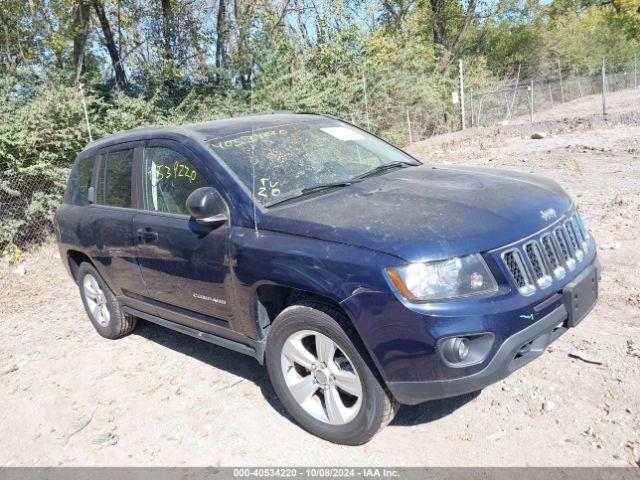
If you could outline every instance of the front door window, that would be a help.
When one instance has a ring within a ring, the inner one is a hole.
[[[144,149],[143,181],[143,201],[145,210],[157,212],[187,215],[186,204],[187,197],[195,190],[209,185],[205,178],[193,166],[189,160],[179,153],[171,149],[160,147],[152,147]]]

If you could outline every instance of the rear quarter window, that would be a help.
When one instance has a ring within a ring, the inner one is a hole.
[[[90,187],[95,164],[96,156],[91,156],[78,159],[72,168],[64,198],[65,203],[77,205],[88,205],[88,191]]]

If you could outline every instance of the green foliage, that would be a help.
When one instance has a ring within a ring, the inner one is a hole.
[[[162,106],[162,97],[156,95],[148,99],[143,97],[135,96],[131,96],[119,91],[114,94],[110,101],[100,105],[99,112],[95,115],[91,115],[91,121],[94,125],[95,135],[99,137],[129,129],[146,126],[164,124],[168,123],[168,118],[167,109]]]
[[[28,84],[28,79],[17,78],[13,84],[5,81],[0,99],[0,196],[0,209],[3,213],[0,231],[0,247],[12,242],[19,245],[38,240],[50,230],[50,220],[61,198],[69,171],[69,167],[75,157],[89,140],[83,120],[80,98],[76,90],[60,81],[53,84]],[[95,101],[89,97],[89,105],[95,105]]]
[[[2,251],[1,257],[7,260],[11,263],[15,263],[19,262],[22,257],[22,252],[19,247],[12,243],[9,243]]]
[[[546,5],[537,7],[534,11],[528,10],[524,16],[515,20],[507,17],[489,23],[475,33],[482,46],[482,51],[492,72],[502,76],[513,76],[521,64],[521,75],[526,78],[542,75],[557,75],[558,59],[564,72],[584,74],[598,70],[604,58],[609,65],[618,65],[629,62],[640,49],[640,15],[637,10],[640,5],[640,0],[617,0],[609,5],[595,4],[579,0],[556,0]]]
[[[28,86],[33,89],[26,94],[17,96],[13,92],[25,86],[19,80],[11,86],[6,81],[0,99],[0,171],[25,172],[46,172],[50,167],[61,166],[68,166],[75,156],[89,140],[84,123],[80,98],[76,90],[59,81],[54,81]]]
[[[574,72],[597,71],[605,58],[609,65],[618,65],[629,61],[638,50],[638,41],[626,35],[623,29],[619,28],[616,18],[611,6],[604,7],[592,6],[585,9],[573,10],[568,10],[561,16],[552,12],[549,22],[550,28],[547,35],[548,49],[550,55],[560,58],[566,69]],[[636,21],[640,22],[639,14]]]
[[[537,73],[538,66],[545,61],[544,57],[547,53],[546,49],[540,48],[540,45],[544,45],[544,32],[538,25],[529,23],[514,23],[504,20],[498,23],[490,25],[485,33],[486,49],[486,57],[489,68],[501,76],[513,76],[517,71],[520,64],[522,68],[521,74],[526,78],[533,76]]]

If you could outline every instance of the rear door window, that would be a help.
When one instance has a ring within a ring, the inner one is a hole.
[[[111,206],[127,208],[132,208],[132,173],[134,154],[134,149],[127,149],[103,154],[97,198],[98,203]]]
[[[95,162],[95,156],[83,158],[78,160],[74,165],[71,172],[65,197],[65,203],[68,203],[78,205],[87,205],[88,191],[91,185],[91,181]]]
[[[144,149],[143,170],[143,187],[142,191],[144,210],[166,213],[188,215],[186,204],[187,197],[198,188],[210,186],[208,182],[186,157],[172,149],[163,147],[149,147]]]

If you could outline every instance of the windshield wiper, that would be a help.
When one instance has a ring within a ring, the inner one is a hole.
[[[311,193],[328,189],[338,187],[342,187],[349,186],[354,183],[360,182],[360,179],[354,179],[352,180],[333,182],[303,188],[300,193],[304,194]]]
[[[288,197],[284,199],[275,201],[267,204],[264,206],[269,207],[283,203],[303,197],[309,194],[333,188],[345,187],[361,181],[361,180],[356,178],[351,180],[332,182],[303,188],[299,194]]]
[[[381,165],[377,167],[354,178],[354,180],[359,180],[378,173],[396,168],[405,168],[411,166],[417,166],[406,162],[397,161],[386,164]]]

